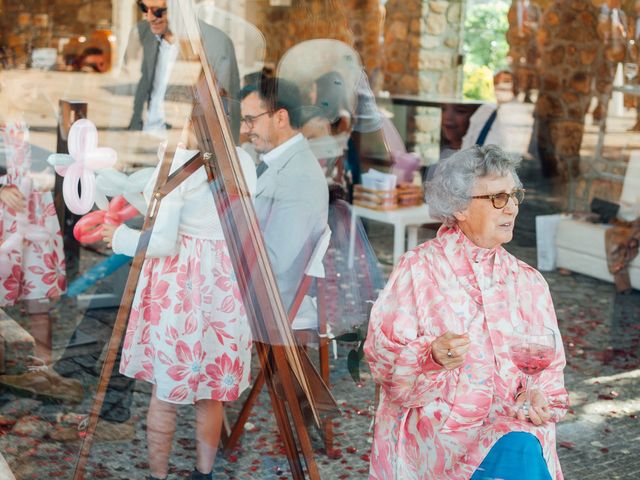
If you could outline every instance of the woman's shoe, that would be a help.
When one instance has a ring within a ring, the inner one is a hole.
[[[207,474],[200,473],[195,467],[191,474],[190,480],[212,480],[213,476],[212,472],[211,472]]]

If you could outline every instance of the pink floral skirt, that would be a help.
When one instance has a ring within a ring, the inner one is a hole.
[[[21,224],[18,214],[0,202],[0,245],[14,245],[14,247],[0,255],[0,262],[8,262],[9,265],[0,265],[0,307],[10,306],[22,300],[35,300],[58,297],[66,291],[65,261],[62,237],[54,206],[51,192],[32,191],[28,199],[28,225]],[[38,237],[47,236],[45,240],[30,240],[29,237],[34,233],[38,233]]]
[[[196,238],[183,235],[179,237],[181,242],[179,253],[173,257],[150,258],[145,261],[133,302],[124,343],[120,372],[127,376],[155,384],[158,398],[172,403],[190,404],[203,399],[230,401],[237,399],[242,391],[250,385],[251,332],[225,241]]]

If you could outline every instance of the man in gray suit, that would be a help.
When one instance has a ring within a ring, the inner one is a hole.
[[[137,3],[145,18],[137,24],[136,28],[143,54],[140,79],[135,92],[133,112],[129,126],[129,130],[155,129],[164,128],[163,104],[170,71],[177,58],[181,55],[180,46],[170,29],[167,6],[167,0],[138,0]],[[219,29],[201,21],[199,25],[207,58],[215,74],[222,97],[235,98],[239,89],[239,73],[233,44],[227,35]],[[239,109],[236,102],[231,102],[230,109],[232,131],[236,137],[239,129]],[[143,120],[144,104],[148,104],[147,119]]]
[[[258,85],[246,87],[241,91],[241,133],[248,137],[261,157],[262,162],[258,166],[258,178],[254,204],[272,266],[285,308],[289,309],[316,243],[324,231],[328,218],[328,189],[324,174],[306,139],[298,131],[301,119],[301,104],[299,89],[290,82],[275,78],[265,78]],[[301,307],[298,316],[316,318],[312,305],[308,302]]]

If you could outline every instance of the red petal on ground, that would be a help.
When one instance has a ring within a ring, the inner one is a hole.
[[[617,397],[615,397],[612,395],[608,393],[602,393],[598,395],[598,400],[612,400]]]
[[[343,454],[341,449],[333,449],[327,453],[327,456],[332,459],[341,459]]]

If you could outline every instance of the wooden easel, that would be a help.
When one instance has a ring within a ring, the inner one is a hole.
[[[114,365],[118,348],[129,317],[134,296],[155,220],[163,198],[202,166],[205,168],[250,323],[261,369],[264,374],[275,416],[291,470],[294,479],[320,479],[300,403],[301,399],[308,403],[316,424],[320,426],[322,417],[338,414],[337,404],[303,349],[296,344],[277,286],[237,155],[232,135],[212,71],[208,63],[200,37],[195,15],[187,3],[181,12],[171,12],[174,16],[183,15],[193,50],[198,54],[203,68],[203,73],[194,90],[195,99],[192,120],[201,151],[172,174],[168,175],[174,153],[167,149],[159,171],[152,202],[147,211],[136,255],[129,273],[124,295],[113,330],[89,420],[86,436],[83,440],[73,479],[83,479],[99,414]],[[298,449],[300,448],[304,461],[304,467]]]

